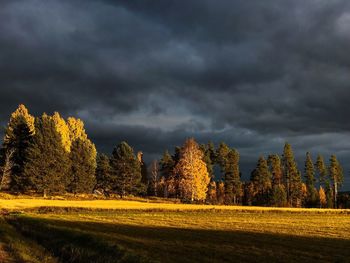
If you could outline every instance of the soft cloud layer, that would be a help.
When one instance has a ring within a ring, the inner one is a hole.
[[[350,38],[350,2],[345,0],[285,1],[272,0],[234,1],[150,1],[46,0],[5,0],[0,3],[0,117],[4,124],[18,103],[25,103],[33,113],[60,111],[66,116],[77,115],[85,120],[88,131],[100,150],[108,152],[121,140],[127,140],[138,150],[143,150],[148,159],[155,158],[164,150],[181,144],[186,137],[193,136],[201,142],[212,140],[217,143],[224,140],[241,152],[243,175],[247,178],[260,154],[281,153],[284,141],[288,140],[294,147],[301,169],[305,151],[311,151],[314,157],[319,153],[328,156],[335,152],[345,167],[347,189],[350,189],[350,181],[348,176],[350,156],[350,125],[347,114],[350,110],[350,77],[349,70],[350,54],[348,50]]]

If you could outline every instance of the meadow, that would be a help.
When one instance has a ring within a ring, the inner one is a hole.
[[[23,199],[0,199],[0,209],[3,215],[0,222],[0,257],[8,259],[0,262],[49,262],[316,262],[350,262],[350,210],[276,208],[231,206],[195,205],[154,202],[147,200],[128,201],[120,200],[65,200]]]

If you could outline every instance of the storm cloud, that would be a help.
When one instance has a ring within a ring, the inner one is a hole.
[[[291,142],[302,170],[305,151],[310,151],[315,159],[318,152],[328,158],[331,153],[336,153],[345,169],[346,189],[350,189],[349,169],[350,153],[350,123],[347,116],[350,111],[350,2],[345,0],[282,1],[274,0],[194,1],[160,1],[46,0],[3,0],[0,5],[0,116],[3,126],[18,103],[24,103],[33,114],[58,111],[65,116],[78,116],[85,121],[88,133],[100,150],[109,153],[119,141],[126,140],[137,150],[142,150],[148,159],[157,158],[166,149],[172,150],[175,145],[181,145],[187,137],[193,136],[201,143],[211,140],[217,143],[225,141],[240,152],[243,175],[247,179],[260,154],[282,153],[284,141]]]

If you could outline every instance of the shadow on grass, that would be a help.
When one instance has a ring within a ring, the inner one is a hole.
[[[9,217],[8,221],[13,225],[23,234],[35,240],[40,244],[50,250],[64,262],[137,262],[149,260],[161,262],[317,262],[350,262],[350,240],[328,238],[304,237],[266,233],[258,233],[238,231],[204,230],[162,227],[149,227],[119,224],[71,221],[33,218],[25,216]]]

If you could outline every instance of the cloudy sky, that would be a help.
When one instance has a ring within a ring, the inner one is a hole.
[[[88,132],[100,151],[109,153],[119,141],[126,140],[137,150],[142,150],[148,159],[156,158],[166,149],[172,150],[175,145],[181,145],[186,137],[194,136],[201,143],[211,140],[217,143],[223,140],[240,151],[243,176],[247,178],[260,154],[281,153],[285,140],[292,144],[302,170],[305,151],[310,151],[314,158],[319,152],[327,158],[335,152],[345,168],[346,189],[350,190],[350,123],[348,114],[350,110],[350,0],[293,0],[288,1],[272,0],[169,1],[63,0],[0,0],[0,116],[2,125],[6,124],[9,114],[22,102],[35,114],[58,112],[65,116],[78,116],[84,120]]]

